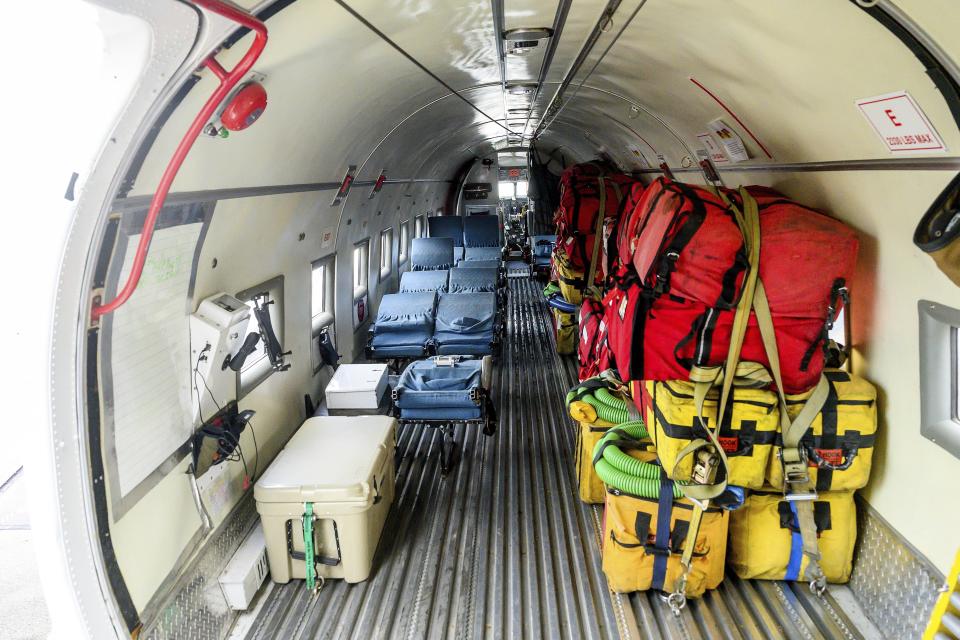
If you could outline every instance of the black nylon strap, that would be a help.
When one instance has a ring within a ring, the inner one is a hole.
[[[838,449],[838,416],[837,411],[838,396],[835,384],[828,379],[829,388],[827,398],[820,412],[821,422],[821,444],[820,449]],[[826,491],[831,488],[833,477],[833,470],[826,468],[819,468],[817,474],[816,491]]]

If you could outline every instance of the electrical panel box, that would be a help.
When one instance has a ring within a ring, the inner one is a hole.
[[[194,421],[199,420],[201,406],[203,415],[210,416],[227,403],[236,398],[236,373],[227,366],[230,358],[238,351],[244,340],[252,311],[245,303],[226,293],[218,293],[202,301],[197,310],[190,318],[191,350],[191,389],[194,396]]]

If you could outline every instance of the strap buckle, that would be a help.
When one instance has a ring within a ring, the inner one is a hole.
[[[807,452],[805,447],[797,446],[799,447],[784,447],[778,451],[782,467],[785,485],[804,485],[809,483],[810,479],[808,468],[808,459]]]

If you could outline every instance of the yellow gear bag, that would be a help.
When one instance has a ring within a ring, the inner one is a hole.
[[[596,474],[592,461],[593,449],[611,427],[607,422],[608,426],[602,426],[580,421],[577,433],[577,445],[575,455],[575,462],[580,498],[583,502],[590,504],[603,504],[605,499],[606,491],[605,485]]]
[[[748,496],[744,505],[731,513],[729,556],[729,565],[739,577],[745,579],[802,580],[809,562],[802,549],[802,541],[797,522],[796,502],[787,501],[781,492],[756,492]],[[829,583],[846,583],[851,575],[853,552],[857,534],[856,511],[852,492],[830,492],[821,494],[813,503],[814,519],[816,524],[819,550],[821,554],[820,566]]]
[[[801,441],[809,459],[810,484],[819,492],[853,490],[865,487],[869,479],[877,427],[877,389],[863,378],[841,370],[827,370],[823,373],[829,384],[829,393],[822,409]],[[769,486],[778,489],[783,488],[783,470],[777,454],[771,456],[767,475]],[[788,413],[793,420],[812,392],[786,396]]]
[[[558,354],[565,355],[576,353],[578,343],[577,324],[578,326],[577,314],[563,312],[551,307],[554,317],[555,324],[556,350]]]
[[[693,510],[693,503],[685,498],[673,498],[671,482],[665,482],[662,499],[638,497],[626,494],[615,488],[608,488],[606,493],[602,550],[602,567],[611,590],[621,593],[654,589],[669,592],[684,571],[680,561]],[[699,597],[705,590],[716,588],[723,581],[728,529],[728,511],[710,507],[703,515],[693,554],[686,592],[688,596]],[[670,526],[661,528],[659,524],[667,520]]]
[[[585,273],[574,268],[571,264],[565,253],[561,250],[555,250],[553,256],[553,262],[557,278],[557,283],[560,289],[561,294],[566,301],[578,306],[583,302],[583,292],[586,288],[587,283]]]
[[[733,386],[724,420],[717,433],[718,440],[728,458],[728,484],[754,489],[763,487],[779,426],[778,400],[776,394],[768,390]],[[678,380],[674,381],[645,381],[640,385],[642,413],[647,428],[654,441],[660,462],[669,475],[685,479],[690,477],[695,456],[686,456],[676,467],[679,454],[692,440],[707,437],[699,421],[694,396],[694,383]],[[707,428],[713,428],[717,418],[718,390],[709,393],[702,409]]]

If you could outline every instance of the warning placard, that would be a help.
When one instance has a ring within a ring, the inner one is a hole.
[[[945,144],[913,98],[905,91],[856,100],[857,106],[890,151],[894,153],[907,152],[947,152]]]

